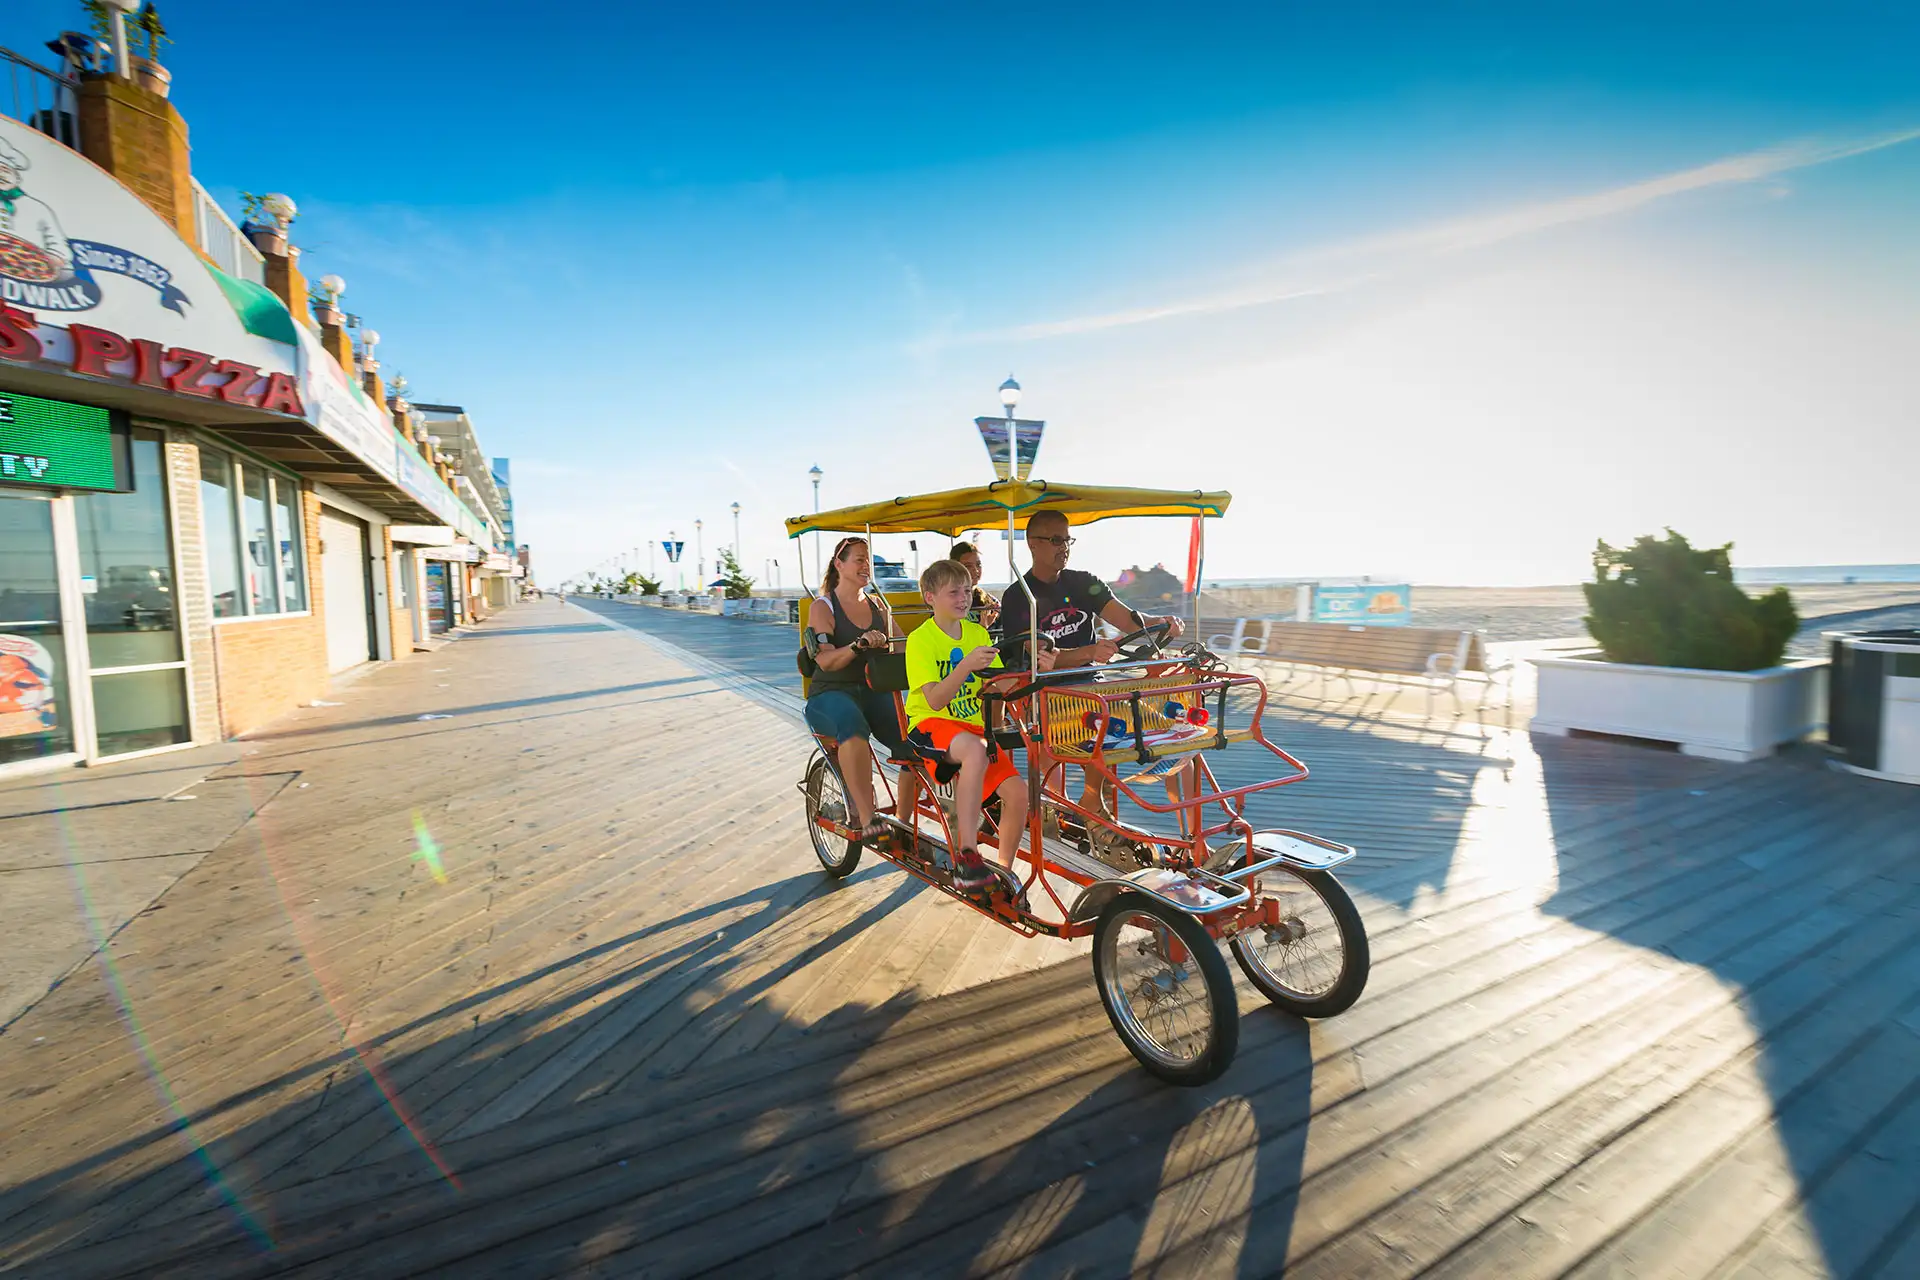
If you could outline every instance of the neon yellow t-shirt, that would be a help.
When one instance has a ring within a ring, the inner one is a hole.
[[[972,620],[960,621],[961,634],[958,640],[944,632],[935,619],[928,618],[909,636],[905,649],[908,690],[904,704],[911,729],[929,718],[943,718],[971,723],[984,728],[984,717],[979,694],[982,675],[976,671],[943,709],[932,709],[922,691],[926,686],[944,680],[973,648],[992,645],[988,630]],[[997,654],[991,666],[998,669],[1003,665]]]

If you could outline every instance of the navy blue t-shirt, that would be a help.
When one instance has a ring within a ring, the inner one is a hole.
[[[1097,638],[1096,624],[1102,610],[1113,597],[1107,585],[1092,573],[1068,568],[1052,583],[1040,581],[1030,571],[1023,577],[1033,592],[1038,614],[1040,636],[1050,640],[1058,651],[1091,646]],[[1001,612],[993,633],[1005,663],[1010,668],[1027,667],[1026,646],[1029,635],[1029,601],[1018,582],[1002,594]]]

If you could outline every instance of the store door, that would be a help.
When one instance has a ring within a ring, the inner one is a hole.
[[[446,561],[430,560],[425,565],[426,599],[428,623],[430,634],[441,634],[449,631],[451,610],[448,567]]]
[[[71,700],[54,534],[53,501],[43,497],[0,494],[0,771],[9,765],[70,755],[75,751],[75,710]]]
[[[320,523],[326,637],[330,672],[338,672],[371,660],[371,610],[366,526],[359,520],[323,506]]]

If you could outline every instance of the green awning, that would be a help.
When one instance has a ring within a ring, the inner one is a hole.
[[[263,285],[231,276],[209,263],[207,267],[247,331],[263,338],[292,346],[297,344],[294,319],[279,298]]]

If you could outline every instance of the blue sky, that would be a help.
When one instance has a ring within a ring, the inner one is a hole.
[[[1568,581],[1583,573],[1587,548],[1670,523],[1753,564],[1920,560],[1910,478],[1920,472],[1914,351],[1920,343],[1920,98],[1909,63],[1919,25],[1910,6],[1672,5],[912,6],[394,6],[357,28],[335,6],[176,1],[167,62],[206,186],[293,194],[309,271],[346,277],[346,304],[382,332],[385,372],[406,371],[420,397],[466,404],[491,451],[514,457],[520,531],[548,580],[705,518],[709,555],[739,500],[748,571],[793,554],[776,521],[811,504],[805,470],[822,465],[828,506],[982,478],[987,465],[970,423],[1011,368],[1050,427],[1039,470],[1060,478],[1232,488],[1236,506],[1210,538],[1209,572],[1224,576],[1369,573],[1433,582]],[[1091,530],[1075,558],[1100,572],[1184,553],[1181,530],[1139,525]],[[79,17],[68,0],[14,0],[0,16],[0,42],[26,53]]]

